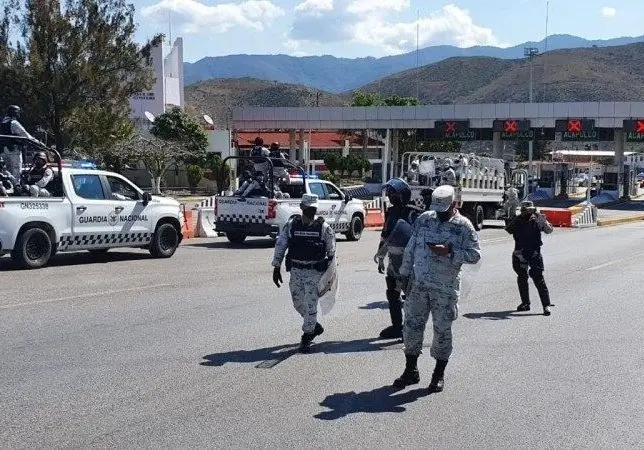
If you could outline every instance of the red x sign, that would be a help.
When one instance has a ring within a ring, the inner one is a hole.
[[[575,132],[581,132],[582,130],[581,124],[581,120],[568,120],[568,132],[574,133]]]
[[[516,121],[514,120],[507,120],[505,123],[504,131],[507,133],[514,133],[518,132],[518,125]]]
[[[637,120],[635,126],[635,132],[638,133],[644,133],[644,120]]]
[[[455,122],[446,122],[445,127],[445,131],[448,133],[455,133],[457,130],[457,123]]]

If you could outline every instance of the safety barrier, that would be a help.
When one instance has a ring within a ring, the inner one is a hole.
[[[215,230],[215,220],[214,207],[201,207],[197,209],[197,228],[196,233],[198,237],[206,237],[210,238],[219,236]]]
[[[557,208],[553,208],[545,209],[539,208],[540,212],[545,215],[548,221],[555,227],[572,227],[572,212],[568,209]]]
[[[374,209],[381,210],[383,202],[382,197],[376,197],[372,200],[368,201],[363,201],[365,209]],[[389,200],[385,197],[384,203],[385,209],[389,207],[390,205]]]
[[[190,239],[195,237],[196,220],[194,210],[186,210],[185,204],[181,204],[182,211],[181,230],[184,239]]]
[[[572,222],[572,227],[577,228],[581,228],[594,227],[598,225],[598,210],[597,206],[591,204],[586,206],[580,213],[574,215]]]
[[[371,228],[382,227],[384,224],[384,215],[380,209],[366,209],[365,228]]]
[[[199,207],[202,208],[214,207],[215,206],[216,196],[212,196],[210,197],[205,199],[200,202]]]

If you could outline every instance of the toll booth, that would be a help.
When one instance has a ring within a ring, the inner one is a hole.
[[[610,195],[616,198],[620,198],[623,194],[623,176],[620,176],[620,167],[614,165],[612,166],[606,166],[602,185],[602,192]]]

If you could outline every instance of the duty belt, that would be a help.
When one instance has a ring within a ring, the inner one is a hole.
[[[316,265],[320,263],[321,262],[308,262],[304,263],[292,261],[292,267],[300,269],[314,269]]]

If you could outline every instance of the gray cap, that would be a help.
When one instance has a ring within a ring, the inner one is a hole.
[[[311,207],[314,208],[318,208],[318,196],[314,194],[304,194],[302,197],[301,201],[301,205],[303,208],[307,208]]]
[[[430,207],[430,210],[438,212],[444,212],[448,210],[455,200],[455,191],[453,187],[449,185],[443,185],[436,188],[432,194],[432,203]]]

